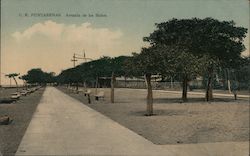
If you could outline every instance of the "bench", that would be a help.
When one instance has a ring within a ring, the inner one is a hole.
[[[20,98],[20,93],[18,92],[14,93],[11,94],[11,99],[15,99],[16,100]]]
[[[32,90],[28,89],[27,88],[27,93],[32,93]]]
[[[91,90],[89,88],[88,90],[84,92],[84,96],[90,95],[91,94]]]
[[[31,88],[31,93],[35,92],[37,90],[35,88]]]
[[[98,102],[99,98],[103,98],[104,100],[104,91],[100,91],[99,93],[95,95],[95,98]]]
[[[76,90],[72,90],[73,92],[77,94],[82,93],[86,92],[85,91],[84,89],[80,89]]]
[[[78,89],[78,92],[83,92],[84,94],[85,90],[83,89]]]
[[[21,93],[22,96],[25,96],[29,93],[25,90],[22,90]]]

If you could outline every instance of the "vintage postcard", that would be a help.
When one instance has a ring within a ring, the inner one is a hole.
[[[250,100],[249,91],[250,81],[249,24],[249,0],[1,0],[1,40],[0,63],[0,156],[25,155],[38,156],[45,155],[122,156],[249,156]]]

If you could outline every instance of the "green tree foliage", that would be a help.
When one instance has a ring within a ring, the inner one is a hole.
[[[6,75],[4,75],[11,79],[12,78],[15,82],[17,90],[18,92],[18,84],[16,80],[16,77],[20,75],[19,73],[11,73]]]
[[[97,76],[98,77],[109,77],[111,75],[112,71],[112,66],[111,64],[112,58],[108,57],[102,57],[100,59],[85,63],[79,66],[79,68],[82,72],[82,73],[91,79],[95,80]]]
[[[244,57],[246,58],[242,58],[241,63],[240,61],[241,66],[237,68],[236,67],[235,74],[236,80],[242,85],[238,87],[243,88],[244,88],[249,90],[250,88],[250,57]]]
[[[76,67],[77,70],[81,71],[81,73],[90,79],[92,78],[93,80],[97,77],[109,77],[112,75],[112,71],[113,72],[118,76],[124,75],[123,64],[124,64],[123,62],[129,57],[125,56],[121,56],[112,58],[110,57],[104,56],[106,57],[102,57],[99,59],[85,63],[82,64]]]
[[[172,74],[176,71],[176,62],[178,61],[174,47],[162,45],[153,45],[153,46],[146,48],[142,48],[141,53],[137,54],[138,53],[133,53],[133,57],[129,58],[126,62],[125,68],[127,72],[126,73],[127,75],[140,76],[144,75],[146,84],[147,84],[147,115],[153,115],[153,95],[151,83],[151,76],[154,75],[163,75],[161,76]]]
[[[95,82],[97,88],[98,80],[101,77],[110,77],[111,79],[111,102],[114,102],[114,89],[115,77],[118,76],[124,75],[125,73],[123,66],[125,60],[129,57],[125,56],[120,56],[115,58],[107,57],[102,57],[99,59],[84,63],[74,68],[72,68],[62,71],[57,77],[57,81],[62,84],[70,84],[74,83],[78,85],[78,83],[91,82]]]
[[[27,82],[27,83],[32,84],[38,84],[43,85],[41,84],[51,83],[55,82],[55,74],[53,72],[49,73],[43,71],[39,68],[34,68],[36,69],[32,69],[28,71],[26,75],[21,76],[21,78]]]
[[[227,63],[227,65],[232,65],[232,62],[237,61],[237,58],[240,58],[240,54],[245,48],[242,42],[246,35],[247,29],[242,27],[236,27],[234,21],[219,21],[215,19],[209,18],[202,19],[194,18],[192,19],[173,19],[169,21],[157,24],[156,23],[157,28],[149,37],[145,37],[144,40],[149,42],[152,44],[177,45],[183,49],[188,49],[190,52],[203,55],[204,53],[208,53],[222,59],[224,63]]]
[[[160,55],[159,54],[161,53],[157,53],[157,50],[161,50],[156,47],[152,47],[148,48],[144,48],[142,49],[140,54],[133,54],[133,59],[130,60],[133,61],[129,64],[133,74],[140,75],[144,75],[147,88],[147,98],[146,96],[147,102],[147,106],[146,111],[147,109],[147,114],[145,114],[149,116],[153,115],[153,95],[151,82],[151,78],[152,74],[158,74],[161,68],[162,59],[159,59]]]
[[[233,67],[237,66],[239,61],[241,58],[240,54],[245,48],[243,42],[244,37],[246,37],[247,29],[242,27],[237,27],[233,21],[219,21],[215,19],[209,18],[202,19],[195,18],[191,19],[173,19],[162,23],[156,24],[157,29],[147,37],[144,38],[144,41],[150,42],[151,45],[161,45],[174,46],[178,49],[177,53],[180,54],[184,51],[190,53],[196,57],[204,59],[203,56],[205,55],[210,57],[204,65],[209,65],[203,68],[207,68],[208,75],[211,77],[213,73],[213,68],[215,65],[210,63],[213,62],[219,63],[223,67]],[[207,83],[207,93],[209,89],[210,93],[205,95],[210,95],[207,100],[211,99],[212,91],[210,82]],[[211,59],[216,59],[212,62]]]

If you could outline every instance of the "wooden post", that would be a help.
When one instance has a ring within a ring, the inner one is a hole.
[[[87,94],[88,98],[88,103],[90,104],[91,103],[90,94]]]
[[[78,94],[79,87],[79,83],[77,81],[76,86],[76,93]]]
[[[114,72],[112,72],[111,81],[111,103],[114,103],[114,91],[115,81],[115,77]]]
[[[234,99],[237,100],[237,93],[238,92],[234,91]]]
[[[97,94],[98,86],[98,77],[97,75],[96,79],[95,92],[95,94]]]
[[[228,68],[227,69],[227,84],[229,93],[232,93],[231,89],[230,76],[230,72]]]
[[[127,85],[127,77],[125,75],[124,79],[125,77],[125,84],[124,86],[126,89]]]
[[[173,89],[173,79],[171,75],[171,81],[170,88]]]

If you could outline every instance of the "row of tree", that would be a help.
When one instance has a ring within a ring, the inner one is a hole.
[[[187,91],[188,81],[198,76],[205,76],[207,80],[206,89],[206,100],[208,101],[212,99],[212,84],[215,70],[217,67],[235,69],[246,65],[250,60],[241,57],[241,52],[245,50],[243,39],[246,37],[247,29],[242,27],[237,27],[233,21],[220,21],[210,18],[200,19],[194,18],[192,19],[173,19],[162,23],[156,24],[156,30],[147,37],[144,37],[143,40],[150,43],[150,46],[143,48],[140,53],[135,53],[131,56],[121,56],[113,58],[105,57],[90,62],[84,63],[74,68],[67,69],[63,71],[53,80],[60,84],[74,84],[77,88],[80,83],[85,84],[92,81],[97,85],[100,77],[108,77],[111,81],[111,102],[114,103],[114,84],[117,76],[134,77],[144,76],[147,87],[147,115],[153,115],[153,95],[151,83],[151,77],[156,74],[161,76],[162,78],[170,76],[174,77],[176,73],[181,74],[182,86],[182,97],[183,101],[187,101]],[[24,75],[24,79],[31,83],[35,81],[32,79],[27,79]],[[53,77],[52,73],[45,73],[48,74]],[[37,74],[42,72],[36,70]],[[26,75],[31,75],[33,71],[31,72]],[[42,74],[42,79],[44,79],[44,74]]]
[[[49,83],[55,83],[56,81],[55,73],[53,72],[48,73],[43,71],[39,68],[34,68],[36,69],[32,69],[27,72],[27,74],[20,77],[19,78],[23,80],[26,85],[26,83],[30,84],[34,84],[45,85]]]
[[[147,109],[148,115],[152,115],[153,113],[152,99],[151,74],[172,75],[178,72],[182,74],[183,88],[182,96],[183,102],[187,100],[187,82],[194,77],[207,74],[206,99],[208,101],[212,99],[212,80],[215,68],[219,66],[223,68],[237,68],[243,65],[245,61],[245,59],[241,57],[241,52],[245,50],[243,42],[244,37],[246,37],[247,29],[242,27],[237,27],[233,21],[220,21],[210,18],[200,19],[195,18],[191,19],[183,19],[179,20],[175,19],[162,23],[156,24],[157,29],[147,37],[143,40],[150,43],[150,47],[143,48],[140,54],[134,54],[130,68],[134,69],[135,73],[144,73],[148,88],[147,103]]]
[[[95,84],[97,88],[99,77],[103,77],[107,78],[111,80],[111,102],[114,103],[114,88],[117,75],[118,76],[126,75],[126,72],[124,67],[125,63],[125,61],[130,57],[124,56],[120,56],[115,58],[107,57],[103,57],[97,60],[92,61],[90,62],[84,63],[74,68],[67,69],[61,72],[57,77],[57,82],[60,84],[64,84],[75,85],[77,90],[80,83],[86,85],[86,83],[89,83],[95,81]]]

